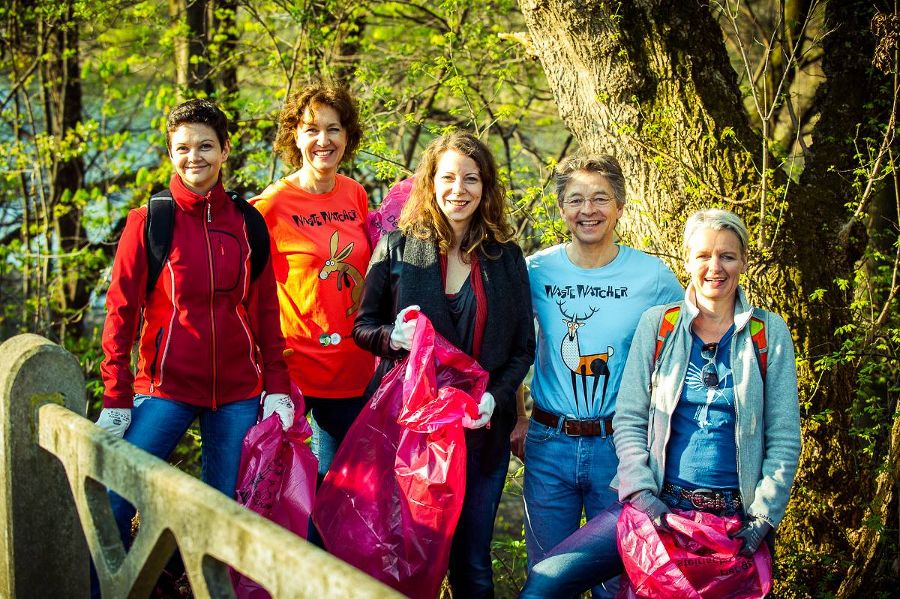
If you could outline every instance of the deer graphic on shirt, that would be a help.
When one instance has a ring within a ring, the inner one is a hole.
[[[330,246],[331,256],[320,271],[319,278],[325,280],[333,273],[337,273],[337,289],[341,291],[345,285],[350,289],[351,305],[346,311],[346,315],[349,316],[358,310],[362,295],[364,278],[361,273],[352,265],[344,261],[349,257],[355,244],[353,241],[339,251],[339,234],[336,230],[330,238]]]
[[[568,329],[561,342],[560,351],[564,363],[571,373],[571,382],[577,410],[578,404],[578,391],[577,378],[581,378],[585,408],[588,408],[587,380],[589,376],[593,378],[593,384],[590,399],[592,408],[594,404],[600,377],[604,377],[604,383],[601,398],[601,411],[606,397],[610,373],[607,362],[614,352],[614,347],[607,346],[607,352],[595,354],[581,354],[577,330],[583,326],[585,322],[599,310],[592,307],[590,313],[583,315],[567,315],[562,301],[556,302],[564,318],[562,320]]]

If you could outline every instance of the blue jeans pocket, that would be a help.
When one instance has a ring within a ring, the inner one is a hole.
[[[526,435],[526,442],[535,443],[543,443],[559,434],[556,430],[533,420],[531,420]]]

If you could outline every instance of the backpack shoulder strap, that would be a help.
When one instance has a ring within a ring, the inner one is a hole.
[[[270,251],[270,243],[268,229],[264,219],[257,209],[235,192],[229,190],[228,194],[243,214],[247,230],[248,240],[251,250],[251,281],[255,281],[264,269],[269,259]]]
[[[147,217],[145,223],[145,234],[148,269],[146,292],[148,296],[152,292],[161,273],[170,250],[174,220],[174,201],[169,190],[165,189],[151,196],[148,202]]]
[[[667,338],[673,331],[680,315],[681,308],[679,304],[668,309],[664,312],[660,322],[657,338],[654,359],[654,365],[658,360],[665,342]]]
[[[758,317],[759,312],[755,310],[749,322],[751,338],[757,355],[757,359],[762,377],[764,382],[766,378],[767,366],[767,343],[765,326],[765,322],[763,318]]]

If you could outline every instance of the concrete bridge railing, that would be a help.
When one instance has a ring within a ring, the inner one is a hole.
[[[88,597],[89,556],[96,564],[104,597],[148,597],[158,576],[175,547],[180,549],[195,597],[234,597],[228,570],[231,566],[264,586],[275,598],[312,597],[399,597],[393,590],[241,506],[203,483],[119,439],[110,436],[83,417],[86,412],[84,380],[77,360],[62,348],[37,335],[20,335],[0,344],[0,527],[0,598],[59,597]],[[130,551],[124,551],[109,505],[105,488],[110,487],[138,508],[142,526]]]

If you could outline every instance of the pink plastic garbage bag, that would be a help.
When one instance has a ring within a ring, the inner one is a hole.
[[[391,187],[377,210],[370,211],[368,217],[368,233],[373,248],[383,235],[397,228],[400,213],[410,194],[414,183],[414,177],[409,177]]]
[[[772,564],[768,546],[763,542],[751,559],[738,554],[742,543],[729,537],[742,528],[739,516],[721,517],[701,511],[677,511],[665,516],[669,530],[656,528],[650,518],[627,503],[617,522],[617,540],[627,577],[620,577],[622,582],[617,599],[645,598],[662,599],[754,599],[764,597],[772,588]]]
[[[466,448],[461,419],[465,413],[477,418],[477,402],[487,385],[487,374],[476,362],[439,336],[425,316],[419,316],[410,354],[385,375],[380,386],[348,432],[317,495],[313,518],[329,552],[408,596],[416,598],[436,598],[447,570],[452,537],[460,514],[465,493]]]
[[[296,416],[294,423],[287,431],[283,430],[281,420],[277,414],[273,414],[250,429],[243,442],[236,494],[236,500],[244,506],[304,538],[307,536],[309,520],[313,506],[318,463],[306,441],[313,433],[304,415],[305,402],[297,386],[292,386],[291,397],[294,402]],[[238,599],[266,599],[270,595],[254,581],[232,570],[232,580]]]

